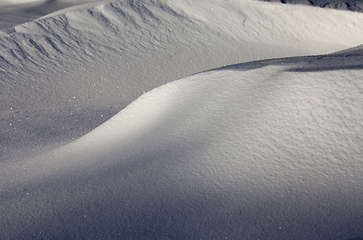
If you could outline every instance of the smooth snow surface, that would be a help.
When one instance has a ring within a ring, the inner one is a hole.
[[[53,13],[41,19],[7,29],[0,36],[0,56],[1,124],[5,127],[0,130],[0,219],[1,239],[302,239],[351,239],[363,236],[363,53],[361,48],[363,15],[355,13],[273,4],[254,1],[211,1],[128,1],[88,3]]]
[[[11,5],[18,4],[29,3],[38,2],[47,1],[45,0],[3,0],[0,2],[0,6],[7,5]]]

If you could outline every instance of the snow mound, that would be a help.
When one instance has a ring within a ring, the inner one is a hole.
[[[295,239],[303,236],[309,239],[347,239],[362,235],[363,179],[363,126],[362,69],[348,67],[355,57],[356,63],[362,61],[359,56],[330,55],[317,57],[280,59],[251,63],[247,70],[237,66],[197,74],[162,86],[143,95],[115,116],[85,136],[62,148],[38,158],[17,165],[1,166],[3,222],[1,227],[6,237],[31,236],[66,238],[73,236],[96,239],[100,238],[151,239],[184,239],[188,238],[215,239],[227,238],[262,239]],[[330,68],[331,64],[340,62],[341,68]]]
[[[363,111],[362,52],[361,47],[363,14],[272,4],[255,1],[176,1],[121,0],[113,2],[105,1],[81,5],[45,16],[41,19],[4,30],[0,35],[0,126],[0,200],[0,239],[44,238],[51,239],[298,239],[352,239],[363,235],[363,188]],[[31,155],[23,149],[37,147],[46,153]],[[317,56],[291,57],[306,54],[318,54]],[[43,145],[51,145],[54,150],[50,151]]]
[[[360,44],[363,37],[363,15],[348,12],[330,11],[299,6],[277,5],[255,1],[123,1],[112,2],[102,1],[79,6],[49,15],[37,20],[5,30],[0,36],[0,81],[1,96],[0,107],[1,115],[0,122],[5,127],[0,130],[1,135],[5,136],[0,143],[1,148],[5,149],[1,155],[11,159],[15,151],[68,141],[83,135],[105,121],[145,92],[171,81],[213,68],[260,59],[326,53],[337,51]]]

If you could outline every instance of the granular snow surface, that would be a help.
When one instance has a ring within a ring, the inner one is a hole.
[[[79,4],[23,24],[4,29],[0,35],[0,121],[3,127],[0,131],[0,239],[272,239],[357,239],[363,236],[363,53],[360,43],[363,38],[363,15],[357,13],[253,1],[148,1],[102,1]]]

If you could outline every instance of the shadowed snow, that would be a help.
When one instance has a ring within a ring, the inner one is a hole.
[[[356,13],[263,3],[256,1],[151,1],[135,0],[91,3],[53,13],[40,19],[7,29],[0,36],[0,122],[4,127],[0,128],[0,239],[78,239],[300,239],[353,239],[363,235],[363,151],[363,82],[361,46],[363,17]]]
[[[266,239],[297,238],[303,235],[310,239],[347,239],[361,234],[362,200],[363,143],[362,74],[361,70],[297,71],[288,70],[308,63],[304,57],[292,64],[282,65],[269,65],[249,71],[217,70],[198,74],[157,88],[143,95],[118,114],[85,136],[64,147],[37,158],[2,167],[1,178],[4,210],[10,203],[17,209],[28,212],[28,217],[8,212],[3,222],[6,236],[22,236],[24,230],[34,236],[66,238],[75,235],[84,238],[103,236],[114,239],[119,234],[129,239],[150,238],[162,238],[170,235],[170,239],[183,239],[187,236],[205,239],[223,237],[253,239],[259,238]],[[15,227],[16,232],[7,227],[21,220],[34,222],[29,226]],[[89,236],[91,227],[98,234]],[[13,198],[22,199],[14,206]],[[37,202],[43,202],[41,208]]]
[[[69,141],[85,134],[115,114],[142,94],[165,83],[203,71],[232,64],[261,59],[333,52],[361,44],[363,16],[354,13],[323,10],[298,6],[275,5],[252,1],[119,1],[115,2],[98,2],[82,5],[46,16],[44,18],[8,29],[0,36],[0,54],[1,122],[8,126],[0,131],[3,136],[11,136],[11,140],[1,138],[0,145],[4,148],[2,157],[10,158],[15,151],[21,157],[23,149]],[[85,124],[80,128],[74,128],[86,115]],[[39,131],[44,125],[49,127],[39,135]],[[63,1],[51,3],[67,3]]]

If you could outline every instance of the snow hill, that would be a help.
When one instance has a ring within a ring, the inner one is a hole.
[[[260,59],[315,54],[324,54],[360,45],[363,38],[363,18],[361,14],[296,6],[290,6],[251,1],[139,1],[97,2],[76,6],[15,27],[4,30],[0,38],[0,73],[2,93],[0,107],[2,114],[0,121],[6,127],[1,130],[1,136],[7,136],[0,141],[6,158],[25,155],[17,152],[75,139],[85,134],[115,114],[145,92],[168,82],[210,69],[227,65]]]
[[[363,237],[363,151],[363,114],[362,49],[361,45],[363,14],[253,1],[213,1],[104,1],[75,6],[28,23],[3,30],[0,36],[1,120],[2,126],[0,144],[2,156],[0,164],[0,217],[1,239],[43,238],[68,239],[350,239]]]

